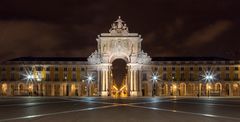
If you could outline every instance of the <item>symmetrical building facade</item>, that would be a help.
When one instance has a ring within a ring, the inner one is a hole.
[[[142,37],[136,33],[129,33],[126,23],[119,17],[111,26],[109,33],[103,33],[97,36],[97,50],[91,54],[88,58],[72,57],[21,57],[2,62],[0,66],[0,95],[3,96],[26,95],[43,96],[154,96],[211,96],[240,96],[240,86],[239,75],[240,61],[222,58],[212,57],[151,57],[146,53],[144,53],[141,47]],[[114,62],[118,65],[118,61],[123,62],[123,65],[113,66]],[[126,69],[126,72],[118,72]],[[117,77],[121,76],[120,81]]]

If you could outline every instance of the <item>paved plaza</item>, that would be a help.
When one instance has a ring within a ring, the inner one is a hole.
[[[94,121],[103,122],[131,122],[129,121],[145,122],[177,121],[184,122],[188,121],[203,122],[209,121],[213,122],[240,121],[240,98],[234,98],[202,97],[198,98],[194,97],[167,97],[127,98],[107,98],[89,97],[91,98],[83,97],[0,97],[0,121],[19,121],[26,122],[24,121],[45,122],[61,122],[65,121],[72,122],[78,121],[85,122],[96,122]]]

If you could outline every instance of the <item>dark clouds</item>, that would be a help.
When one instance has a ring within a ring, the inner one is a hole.
[[[238,16],[238,8],[240,4],[237,0],[170,0],[150,0],[146,1],[134,0],[88,0],[90,1],[76,0],[6,0],[0,0],[0,54],[1,60],[21,56],[88,56],[97,48],[95,39],[97,35],[103,32],[108,32],[111,23],[120,15],[128,24],[130,32],[139,32],[143,37],[143,41],[142,46],[144,50],[152,56],[211,56],[234,57],[239,57],[240,24],[240,16]]]

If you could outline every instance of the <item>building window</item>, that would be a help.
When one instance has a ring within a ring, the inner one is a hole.
[[[11,67],[11,70],[14,71],[16,69],[13,67]]]
[[[3,72],[1,77],[3,82],[4,81],[6,80],[6,74],[4,73]]]
[[[193,71],[193,67],[190,67],[190,71]]]
[[[64,67],[64,71],[67,71],[67,67]]]
[[[163,80],[166,80],[167,78],[166,73],[164,73],[163,76]]]
[[[235,67],[235,70],[238,71],[238,67]]]
[[[11,73],[10,78],[11,81],[14,81],[15,80],[14,73]]]
[[[48,67],[47,66],[46,71],[50,71],[50,67]]]
[[[2,67],[2,71],[6,71],[6,68],[4,67]]]
[[[55,81],[59,81],[59,77],[58,73],[55,73],[55,78],[54,76],[55,80]]]
[[[180,80],[184,81],[185,80],[184,77],[184,73],[181,73]]]
[[[72,71],[76,71],[76,68],[74,67],[73,66]]]
[[[37,71],[42,71],[42,67],[37,67]]]
[[[220,74],[217,74],[216,76],[216,80],[220,80],[221,78]]]
[[[163,71],[166,71],[166,67],[163,67]]]
[[[217,67],[217,71],[220,71],[220,67]]]
[[[226,67],[226,70],[229,70],[229,67]]]
[[[50,74],[47,73],[46,76],[46,81],[50,81]]]
[[[226,73],[226,80],[229,80],[229,73]]]
[[[172,71],[175,71],[175,67],[172,67]]]
[[[143,74],[142,80],[145,81],[147,80],[147,75],[148,74],[144,73]]]
[[[20,67],[20,71],[23,71],[23,67]]]
[[[76,78],[76,74],[74,73],[72,77],[72,81],[76,81],[77,79]]]
[[[55,71],[58,71],[58,67],[55,67]]]
[[[81,68],[81,71],[85,71],[85,69],[83,68]]]
[[[238,73],[235,73],[234,76],[234,80],[238,80]]]
[[[206,68],[208,69],[209,72],[211,69],[211,67]]]
[[[181,67],[181,71],[184,71],[184,67]]]
[[[202,67],[199,67],[199,71],[202,71]]]
[[[194,81],[193,73],[190,73],[190,81]]]

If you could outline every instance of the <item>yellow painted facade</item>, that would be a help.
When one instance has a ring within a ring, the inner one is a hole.
[[[27,95],[66,96],[86,96],[88,91],[86,81],[83,74],[86,74],[86,71],[81,71],[81,66],[61,66],[56,66],[52,65],[48,66],[41,65],[41,71],[37,71],[37,67],[32,66],[32,70],[34,77],[37,77],[39,72],[41,75],[41,81],[33,81],[30,82],[20,78],[25,78],[21,75],[25,72],[20,70],[22,66],[14,65],[2,65],[0,68],[1,77],[0,87],[0,91],[1,95]],[[219,74],[220,78],[208,83],[202,80],[198,75],[202,73],[211,66],[201,66],[203,70],[200,70],[200,66],[196,65],[171,65],[163,66],[159,65],[157,72],[161,75],[166,74],[166,80],[161,79],[158,83],[157,95],[162,96],[171,95],[192,96],[196,96],[197,94],[207,96],[205,95],[226,96],[240,96],[240,84],[238,76],[240,75],[239,71],[240,67],[239,65],[220,65],[213,68],[215,73]],[[90,90],[91,95],[97,95],[97,83],[93,83]],[[151,90],[147,84],[142,86],[147,90]],[[145,91],[145,95],[149,95],[149,92]],[[49,76],[49,81],[47,81],[47,73]],[[190,80],[190,75],[191,73],[193,78]],[[183,72],[185,77],[180,76]],[[49,67],[49,71],[47,71],[47,67]],[[67,67],[67,71],[63,69]],[[67,75],[65,80],[65,74]],[[73,67],[75,69],[73,72]],[[175,75],[173,79],[173,74]],[[229,74],[229,76],[225,75]],[[58,76],[57,78],[54,76]],[[184,70],[180,69],[183,68]],[[219,69],[219,71],[216,70]],[[72,78],[75,77],[75,79]]]

